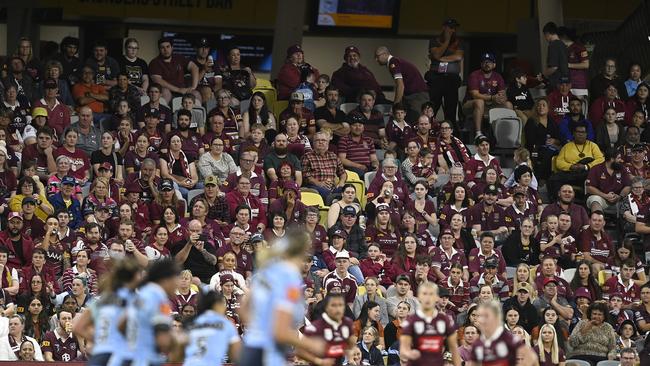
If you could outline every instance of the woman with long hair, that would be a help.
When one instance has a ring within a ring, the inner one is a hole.
[[[248,110],[243,111],[242,120],[242,130],[244,133],[244,138],[246,138],[251,126],[257,123],[261,124],[266,128],[265,137],[269,143],[274,140],[277,129],[276,120],[274,115],[269,109],[264,93],[258,91],[252,94]]]
[[[287,215],[283,212],[276,211],[270,213],[269,217],[269,221],[270,225],[264,230],[263,234],[266,241],[272,242],[285,236],[286,235],[287,219]]]
[[[389,321],[386,298],[385,300],[382,296],[379,280],[375,277],[366,277],[364,280],[364,286],[366,290],[365,294],[356,296],[352,307],[352,311],[355,317],[359,317],[362,308],[365,303],[369,301],[373,301],[380,305],[380,323],[385,327]]]
[[[41,298],[37,296],[33,296],[27,303],[28,307],[24,315],[25,317],[25,323],[24,334],[35,339],[41,344],[44,339],[45,334],[50,330],[48,318],[49,316],[48,312],[44,308]]]
[[[536,101],[533,116],[530,117],[524,127],[524,133],[527,151],[532,152],[531,159],[533,163],[532,167],[538,179],[545,180],[551,175],[551,165],[552,157],[559,153],[561,146],[559,130],[556,123],[549,114],[549,103],[547,98],[541,98]]]
[[[431,227],[438,227],[438,219],[436,213],[436,208],[434,202],[429,199],[428,193],[429,187],[427,181],[420,178],[414,185],[414,194],[411,195],[411,200],[406,205],[406,209],[409,209],[415,213],[417,232],[425,231]]]
[[[141,279],[141,268],[134,259],[125,259],[116,263],[102,284],[102,296],[83,311],[79,316],[74,318],[73,325],[73,331],[76,335],[93,343],[93,353],[87,364],[95,366],[103,366],[108,365],[113,353],[117,350],[128,347],[125,337],[120,331],[118,326],[121,318],[123,316],[131,295]]]
[[[87,281],[87,286],[89,289],[91,295],[96,295],[98,292],[98,280],[96,272],[89,268],[90,260],[90,254],[88,249],[82,249],[77,252],[75,264],[71,267],[65,270],[61,278],[61,289],[65,292],[70,292],[72,289],[72,283],[74,279],[79,276],[85,277]]]
[[[140,170],[142,163],[145,159],[149,158],[158,164],[159,160],[159,156],[154,152],[149,150],[150,144],[149,140],[146,135],[140,134],[135,141],[135,145],[133,149],[126,152],[124,156],[124,164],[127,175]],[[158,175],[159,171],[155,173]],[[155,169],[158,171],[158,168]]]
[[[185,305],[189,304],[196,307],[198,300],[198,293],[192,286],[193,275],[190,269],[186,269],[181,271],[179,276],[178,283],[174,296],[170,299],[172,304],[172,310],[177,313],[180,313],[182,309]]]
[[[625,238],[622,243],[615,251],[612,256],[609,257],[605,266],[605,276],[606,280],[613,276],[617,276],[620,275],[622,264],[630,259],[632,259],[636,266],[635,275],[632,279],[639,286],[643,286],[647,281],[645,271],[642,263],[636,255],[634,247],[634,239],[630,238]]]
[[[602,291],[596,280],[595,276],[593,275],[591,267],[588,262],[584,261],[578,261],[576,264],[576,272],[574,276],[569,285],[570,285],[571,290],[575,292],[578,288],[583,287],[587,288],[592,295],[592,299],[600,299],[602,295]]]
[[[173,135],[169,138],[168,147],[168,153],[160,158],[160,167],[161,177],[172,180],[177,188],[186,200],[189,190],[203,188],[203,184],[199,180],[194,157],[186,155],[182,148],[182,141],[179,135]]]
[[[616,148],[625,143],[625,129],[617,119],[617,110],[613,107],[607,107],[604,112],[603,117],[603,121],[595,127],[596,139],[596,143],[603,152],[611,148]]]
[[[565,350],[566,346],[566,342],[569,336],[568,328],[559,320],[559,316],[556,310],[550,306],[549,306],[542,310],[539,324],[531,330],[531,337],[532,343],[537,343],[540,333],[542,326],[546,324],[553,326],[555,329],[559,347]]]
[[[109,196],[109,189],[110,185],[108,179],[103,177],[96,177],[91,186],[89,195],[82,201],[82,211],[86,220],[96,211],[99,206],[107,207],[112,216],[117,216],[117,204],[115,200]]]
[[[366,227],[365,232],[366,241],[371,242],[376,242],[380,244],[383,252],[389,257],[392,257],[397,250],[401,240],[401,236],[398,228],[394,227],[391,219],[388,204],[380,204],[376,207],[377,213],[374,222]]]
[[[375,327],[378,331],[379,339],[377,346],[380,350],[385,350],[384,335],[384,328],[381,323],[381,309],[379,304],[373,301],[367,301],[362,307],[358,318],[353,324],[353,329],[351,337],[355,344],[362,335],[361,330],[369,326]]]
[[[632,117],[637,110],[643,112],[643,122],[641,127],[645,128],[647,127],[646,123],[650,120],[650,85],[645,81],[638,84],[635,94],[627,101],[626,118],[629,125],[632,121]]]
[[[163,210],[159,220],[157,220],[160,225],[166,227],[168,232],[169,240],[168,242],[170,246],[172,246],[177,243],[186,239],[189,237],[189,233],[186,227],[183,227],[180,223],[180,216],[177,210],[174,206],[166,206]]]
[[[270,182],[269,185],[268,192],[269,204],[272,204],[275,200],[283,197],[285,184],[293,182],[299,185],[296,181],[296,172],[292,164],[287,161],[281,163],[278,169],[279,173],[278,175],[278,179]],[[336,208],[333,203],[329,212],[333,209],[336,210]]]
[[[441,232],[448,228],[452,217],[455,213],[459,213],[465,218],[467,214],[467,209],[469,209],[471,205],[471,198],[467,188],[463,182],[453,184],[452,193],[447,201],[440,211],[440,218],[439,223]]]
[[[152,218],[153,225],[159,225],[161,221],[161,218],[164,214],[164,210],[168,207],[172,207],[179,216],[184,216],[186,211],[185,201],[179,200],[174,188],[173,180],[166,178],[160,180],[158,193],[153,201],[150,205],[150,215]]]
[[[51,297],[56,295],[52,289],[44,283],[43,277],[39,274],[34,273],[31,278],[24,278],[23,281],[29,281],[29,285],[26,292],[17,295],[16,302],[17,314],[25,314],[29,309],[31,300],[35,297],[40,300],[40,306],[46,314],[44,316],[49,316],[53,309],[53,305],[51,301]]]
[[[390,347],[394,343],[400,339],[401,333],[401,326],[403,322],[407,318],[411,311],[411,306],[407,301],[402,301],[397,304],[396,310],[396,314],[395,318],[386,325],[384,332],[385,339],[385,343]]]
[[[519,263],[516,268],[515,275],[512,280],[512,287],[513,291],[518,287],[520,283],[527,283],[532,287],[533,291],[529,294],[531,303],[537,296],[536,286],[534,282],[530,278],[530,272],[531,268],[528,264],[524,263]],[[512,296],[517,295],[513,293]]]
[[[233,251],[229,251],[223,254],[221,261],[222,265],[222,269],[214,275],[212,277],[209,284],[210,289],[217,291],[221,291],[221,277],[225,275],[232,275],[234,282],[234,293],[238,295],[244,294],[248,287],[245,279],[243,275],[237,271],[237,257]]]
[[[172,246],[169,240],[170,235],[168,229],[164,226],[157,226],[152,232],[152,236],[145,248],[145,253],[149,261],[153,261],[158,260],[162,258],[171,257],[171,253],[169,248]]]
[[[504,325],[506,329],[507,330],[511,331],[513,330],[515,326],[519,325],[520,316],[520,312],[517,308],[513,306],[510,306],[504,309],[505,324]]]
[[[71,170],[70,175],[77,180],[77,183],[81,186],[85,186],[88,182],[90,178],[90,171],[91,167],[90,160],[86,153],[80,149],[76,147],[79,133],[74,128],[69,128],[64,131],[63,140],[61,146],[55,151],[55,155],[59,156],[63,155],[68,156],[71,160]]]
[[[247,335],[240,362],[240,366],[257,366],[261,364],[280,365],[284,363],[290,347],[295,347],[295,352],[306,354],[313,357],[321,357],[325,346],[319,341],[299,337],[298,328],[304,317],[304,305],[301,300],[302,296],[303,279],[300,270],[305,259],[305,253],[311,249],[312,240],[306,231],[293,231],[269,248],[262,248],[256,252],[256,258],[259,269],[257,275],[253,277],[249,294],[243,300],[241,312],[247,325]]]
[[[91,154],[91,163],[93,168],[94,176],[99,176],[99,169],[102,164],[107,162],[112,166],[113,174],[112,178],[117,182],[121,184],[124,180],[123,175],[123,157],[115,148],[115,138],[111,132],[107,131],[102,133],[101,137],[100,148]]]
[[[433,237],[429,231],[422,231],[418,232],[416,224],[416,214],[411,210],[406,210],[402,212],[402,219],[400,229],[400,233],[403,237],[409,234],[415,235],[418,239],[418,243],[417,254],[428,254],[433,251],[435,246]]]
[[[288,140],[288,152],[293,154],[300,159],[301,159],[304,154],[312,150],[312,147],[310,141],[307,136],[300,134],[300,125],[297,118],[294,116],[290,116],[286,121],[286,133]]]
[[[469,229],[465,227],[466,225],[465,216],[459,213],[454,213],[451,218],[449,227],[454,235],[455,243],[454,247],[458,249],[463,249],[468,257],[471,249],[477,246],[476,241],[472,235]]]
[[[343,186],[342,191],[342,198],[333,203],[330,207],[328,212],[327,227],[328,229],[333,226],[339,221],[340,213],[342,209],[348,206],[353,206],[357,213],[361,212],[361,207],[356,197],[356,187],[352,184],[348,183]]]
[[[216,176],[220,182],[225,182],[229,175],[237,171],[237,166],[230,154],[224,152],[224,141],[218,136],[216,136],[211,139],[209,151],[200,156],[197,165],[201,177]]]

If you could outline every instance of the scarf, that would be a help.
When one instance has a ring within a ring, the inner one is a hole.
[[[179,161],[181,168],[182,169],[184,173],[184,177],[189,178],[191,177],[188,160],[184,152],[182,150],[180,151],[179,152]],[[176,159],[171,151],[169,151],[168,153],[169,161],[168,166],[170,173],[173,169],[173,167],[176,161]]]

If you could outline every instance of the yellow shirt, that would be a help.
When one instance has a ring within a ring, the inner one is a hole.
[[[583,145],[578,146],[572,141],[563,146],[556,160],[556,168],[560,171],[569,171],[571,166],[578,163],[581,160],[588,157],[594,158],[593,162],[586,165],[590,168],[596,165],[604,162],[604,156],[597,144],[587,140]],[[583,156],[579,156],[582,152]]]

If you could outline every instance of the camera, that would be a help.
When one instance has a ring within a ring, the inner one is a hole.
[[[384,191],[384,195],[387,197],[388,197],[392,196],[393,192],[391,189],[387,189]]]

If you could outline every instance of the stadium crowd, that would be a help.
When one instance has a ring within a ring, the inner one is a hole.
[[[201,38],[192,59],[174,53],[172,39],[159,39],[159,55],[149,62],[138,57],[139,40],[126,38],[122,55],[97,41],[87,58],[78,54],[78,39],[63,38],[59,53],[47,61],[34,58],[30,39],[22,38],[16,52],[7,59],[1,82],[0,123],[0,268],[1,276],[0,360],[83,361],[92,358],[101,324],[95,323],[95,334],[84,330],[106,301],[104,279],[127,273],[121,283],[134,290],[140,271],[156,261],[173,259],[182,269],[179,274],[154,266],[146,275],[168,292],[172,330],[194,330],[207,310],[225,315],[234,327],[218,345],[235,362],[240,338],[248,335],[245,297],[256,297],[255,276],[282,281],[281,272],[259,271],[258,253],[286,240],[291,228],[298,227],[312,237],[310,254],[300,254],[302,285],[288,292],[283,302],[300,303],[299,330],[304,337],[324,338],[329,343],[325,357],[302,356],[312,364],[382,365],[477,364],[504,357],[521,364],[564,365],[567,358],[591,362],[618,360],[626,366],[650,361],[650,286],[647,275],[650,246],[649,86],[636,62],[625,76],[614,58],[608,58],[596,77],[589,79],[589,55],[570,30],[547,23],[548,61],[538,76],[514,69],[506,79],[495,70],[497,59],[493,53],[482,54],[475,70],[465,78],[467,94],[458,100],[464,56],[455,19],[447,19],[429,45],[430,70],[423,76],[411,61],[418,55],[392,55],[386,47],[363,51],[353,45],[343,49],[344,63],[329,76],[312,66],[300,45],[291,46],[273,87],[242,63],[238,47],[229,48],[223,66],[211,59],[209,40]],[[491,152],[496,143],[484,116],[491,107],[513,109],[523,125],[520,148],[513,150],[515,168],[507,170]],[[394,97],[389,101],[372,72],[362,63],[373,57],[394,79]],[[198,358],[207,345],[190,343],[185,364],[201,365]],[[136,301],[132,320],[153,315],[149,300]],[[489,340],[508,332],[508,348],[490,351]],[[157,289],[147,285],[138,291],[143,299],[155,298]],[[537,83],[547,95],[534,99],[528,86]],[[461,129],[474,132],[472,141],[460,139]],[[499,322],[487,327],[490,308]],[[442,107],[444,120],[434,118]]]

